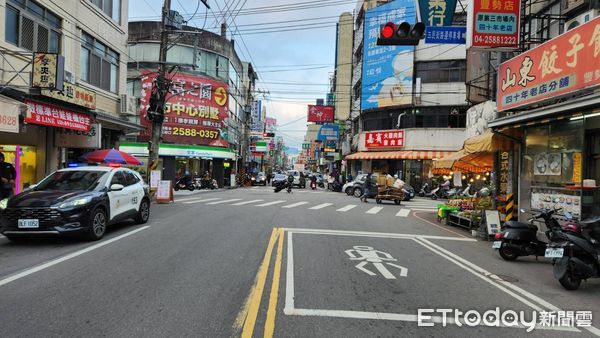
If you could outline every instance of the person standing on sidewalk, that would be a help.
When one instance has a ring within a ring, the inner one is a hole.
[[[373,186],[372,177],[371,179],[372,174],[370,173],[368,173],[365,179],[363,193],[360,199],[363,202],[368,203],[367,199],[370,195],[370,191],[372,190]]]
[[[14,167],[11,163],[5,162],[5,157],[3,153],[0,153],[0,199],[4,199],[12,196],[16,177],[16,171]]]

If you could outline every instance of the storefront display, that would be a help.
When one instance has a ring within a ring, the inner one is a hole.
[[[37,182],[36,177],[37,164],[36,157],[36,147],[31,146],[9,145],[0,145],[0,151],[4,154],[6,162],[12,164],[15,168],[16,172],[15,193],[19,193],[24,189]]]

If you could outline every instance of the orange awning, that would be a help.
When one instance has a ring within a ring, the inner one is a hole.
[[[419,160],[438,159],[455,153],[451,151],[408,151],[390,151],[368,152],[359,152],[346,156],[344,160],[363,160],[386,159],[415,159]]]

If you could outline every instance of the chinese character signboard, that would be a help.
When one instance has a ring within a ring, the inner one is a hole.
[[[335,124],[324,124],[318,131],[316,140],[320,141],[324,141],[333,140],[337,141],[339,134],[339,125]]]
[[[275,132],[276,130],[277,121],[276,118],[269,117],[265,117],[265,130],[268,132]]]
[[[64,58],[62,55],[49,53],[37,52],[33,53],[31,86],[39,88],[51,88],[61,90],[63,89],[64,75]]]
[[[314,122],[319,123],[334,122],[334,107],[330,106],[308,105],[308,113],[307,122]]]
[[[374,148],[397,147],[404,147],[404,130],[387,130],[389,131],[371,132],[366,132],[365,137],[365,148]]]
[[[425,39],[425,43],[430,44],[466,44],[466,28],[459,26],[446,26],[444,27],[427,27]]]
[[[361,106],[362,110],[402,105],[408,105],[412,104],[413,78],[414,46],[377,46],[377,39],[379,35],[380,26],[388,22],[393,22],[397,24],[404,22],[415,24],[416,20],[415,0],[396,0],[371,9],[365,12],[364,44],[364,52],[362,74],[362,93]]]
[[[227,123],[228,113],[227,103],[228,97],[228,88],[226,84],[205,77],[183,74],[177,74],[172,79],[172,83],[164,109],[165,115],[163,126],[163,139],[168,143],[173,143],[199,145],[227,146],[227,139],[219,139],[226,137],[228,127]],[[150,92],[156,75],[148,72],[142,75],[141,110],[140,108],[141,122],[147,129],[140,135],[140,139],[149,139],[151,122],[145,117],[149,103]]]
[[[421,20],[427,27],[444,26],[451,26],[456,6],[456,0],[419,0],[419,7]]]
[[[251,130],[254,131],[263,131],[262,114],[262,102],[261,100],[257,100],[253,102],[252,101],[251,110]]]
[[[510,175],[510,169],[512,165],[512,161],[510,152],[505,151],[499,152],[499,178],[498,176],[499,182],[499,195],[505,195],[508,193],[512,192],[512,187]]]
[[[91,118],[87,115],[75,112],[56,106],[50,104],[34,102],[29,100],[24,101],[28,106],[27,116],[24,121],[27,123],[36,124],[62,128],[85,132],[89,132],[91,127]]]
[[[582,89],[595,87],[600,84],[600,16],[591,21],[567,32],[543,44],[501,64],[498,69],[498,82],[497,99],[498,111],[502,111],[520,107],[570,94]]]
[[[520,0],[470,0],[468,4],[467,33],[467,48],[473,47],[480,48],[491,48],[508,50],[517,48],[519,44]]]
[[[55,144],[57,147],[76,148],[81,148],[96,149],[101,147],[101,124],[92,124],[90,130],[87,132],[64,129],[55,129]]]
[[[42,89],[41,94],[52,98],[70,103],[92,109],[96,109],[96,93],[92,91],[77,85],[64,82],[63,89],[62,91],[54,90]]]

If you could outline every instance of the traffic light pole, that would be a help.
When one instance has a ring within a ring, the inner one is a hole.
[[[156,84],[159,95],[158,102],[157,101],[159,107],[164,107],[166,98],[166,94],[168,91],[168,84],[166,80],[166,75],[167,69],[166,64],[168,47],[169,33],[166,26],[167,20],[171,5],[171,0],[164,0],[162,10],[161,41],[159,55],[159,71],[156,78]],[[150,179],[150,171],[157,169],[159,158],[159,151],[162,134],[162,126],[164,118],[161,117],[152,119],[152,129],[151,138],[148,147],[149,151],[147,177],[148,183]]]

